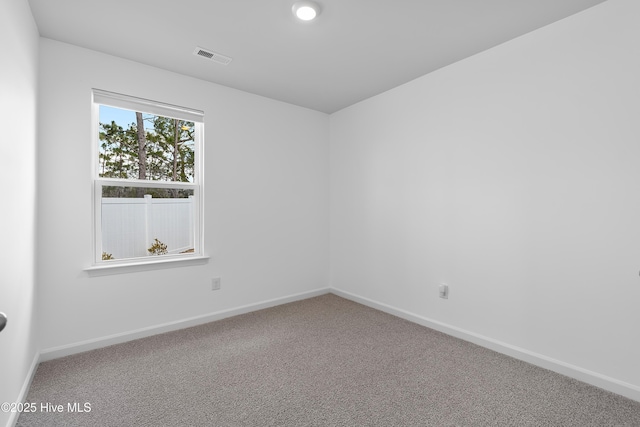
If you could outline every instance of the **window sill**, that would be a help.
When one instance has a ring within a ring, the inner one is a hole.
[[[151,260],[137,261],[126,263],[113,264],[109,263],[88,267],[84,269],[90,277],[129,273],[154,270],[189,266],[196,265],[202,265],[208,263],[210,256],[189,256],[191,257],[170,258],[158,260]]]

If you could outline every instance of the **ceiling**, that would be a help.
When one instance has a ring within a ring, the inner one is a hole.
[[[41,36],[87,48],[323,112],[331,113],[402,84],[423,75],[598,4],[606,0],[317,0],[323,10],[315,21],[308,23],[298,22],[291,13],[292,0],[28,0]],[[197,46],[231,57],[233,61],[226,66],[192,54]]]

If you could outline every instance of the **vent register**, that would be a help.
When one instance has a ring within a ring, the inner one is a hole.
[[[228,65],[232,60],[232,58],[223,55],[206,49],[200,47],[196,47],[193,54],[223,65]]]

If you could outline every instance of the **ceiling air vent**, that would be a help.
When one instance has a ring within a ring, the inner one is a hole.
[[[202,57],[223,65],[228,65],[232,60],[232,58],[223,55],[197,46],[193,53],[194,55]]]

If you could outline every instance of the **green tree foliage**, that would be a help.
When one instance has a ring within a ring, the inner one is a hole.
[[[130,123],[126,129],[114,122],[100,124],[99,138],[100,142],[100,176],[111,178],[142,179],[153,181],[167,181],[190,182],[194,179],[194,122],[160,116],[136,113],[137,118],[136,123]],[[174,189],[164,190],[157,188],[153,197],[180,197],[179,191]],[[110,189],[108,194],[103,194],[103,197],[126,197],[118,187],[106,187]],[[139,127],[142,122],[146,123],[143,130],[139,132]],[[144,115],[144,120],[139,119]]]
[[[99,137],[101,142],[100,149],[100,176],[112,178],[128,178],[131,173],[132,166],[131,161],[130,141],[126,131],[113,120],[110,124],[100,123],[101,130]]]

